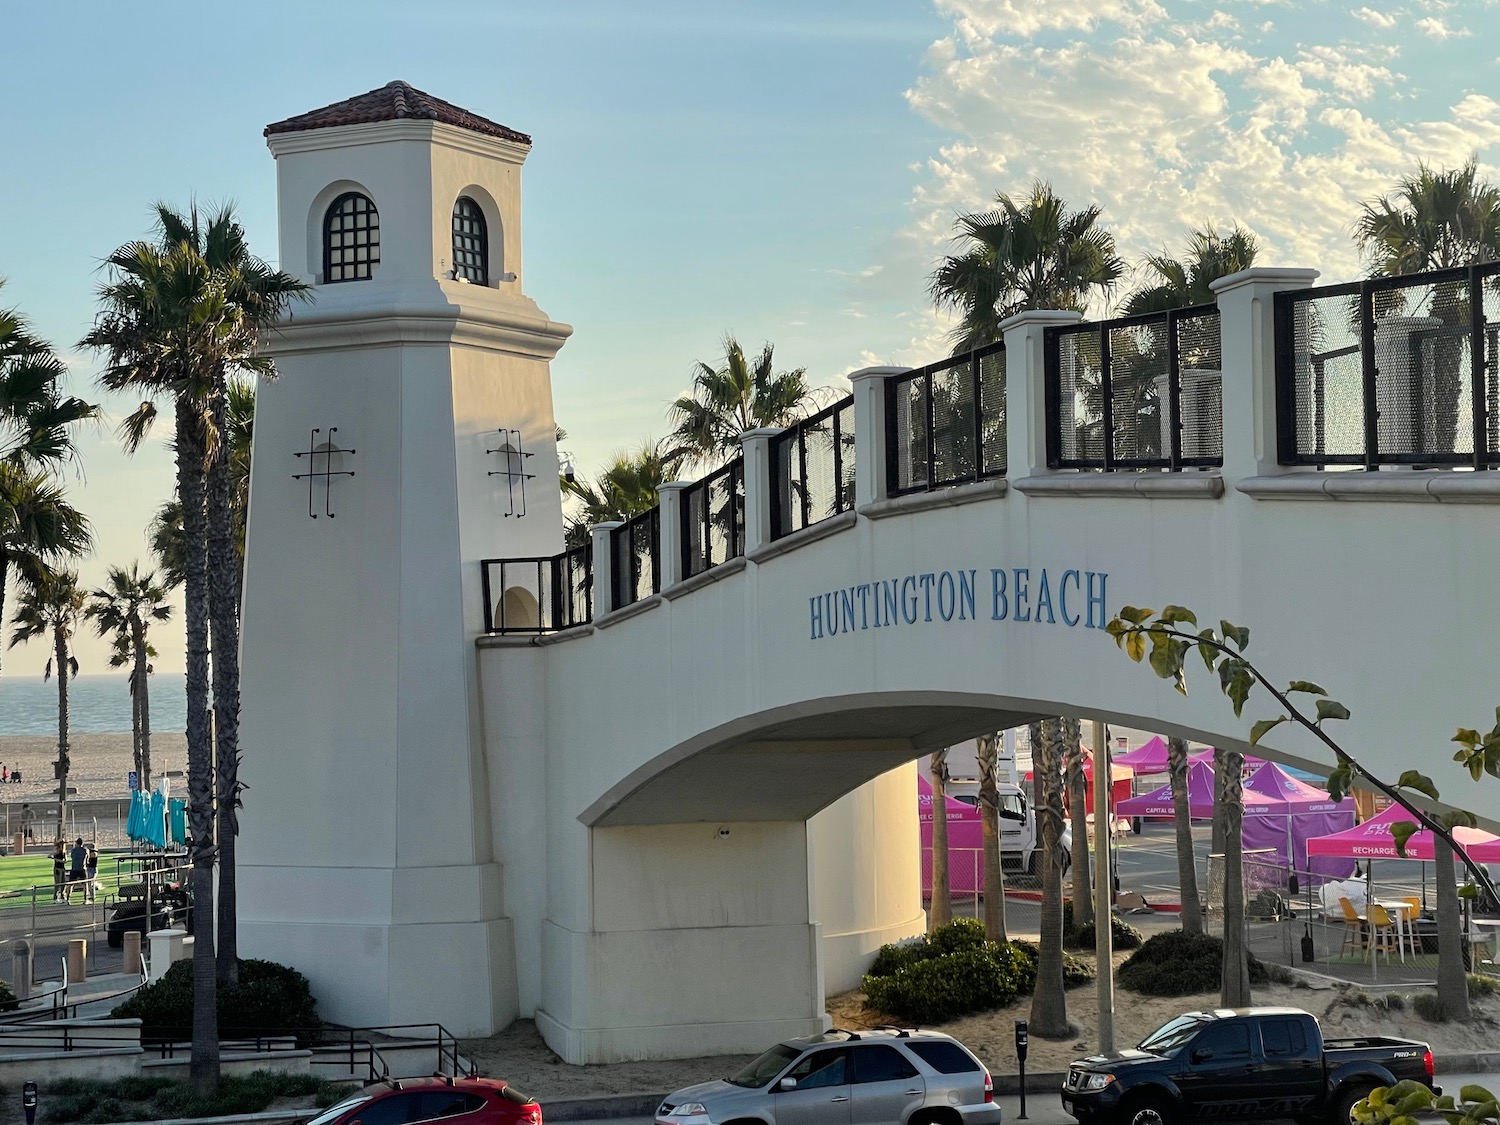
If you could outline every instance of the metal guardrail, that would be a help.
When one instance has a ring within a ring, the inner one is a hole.
[[[1279,463],[1290,465],[1349,465],[1374,470],[1386,465],[1488,469],[1500,464],[1500,263],[1276,293],[1275,303],[1277,442]]]
[[[1051,469],[1133,470],[1179,470],[1223,466],[1222,367],[1219,314],[1215,304],[1046,329],[1044,335],[1047,462]]]
[[[681,573],[685,578],[697,575],[744,554],[745,532],[745,489],[743,457],[739,457],[683,490],[681,496],[681,534],[682,552]]]
[[[886,379],[887,493],[893,496],[950,487],[1005,475],[1007,467],[1006,396],[1006,361],[1003,341]]]
[[[613,565],[612,609],[621,609],[651,596],[660,591],[660,507],[656,506],[635,516],[610,533],[611,560]]]
[[[484,604],[484,629],[487,634],[537,634],[553,632],[589,622],[593,616],[593,587],[592,546],[587,543],[554,556],[517,559],[486,559],[481,562],[482,593]]]
[[[770,440],[770,462],[771,536],[774,540],[853,508],[855,486],[854,401],[851,395],[787,428]]]

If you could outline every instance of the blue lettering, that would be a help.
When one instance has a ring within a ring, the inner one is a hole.
[[[833,636],[839,632],[839,621],[837,613],[836,593],[831,592],[824,595],[825,605],[825,617],[828,635]]]
[[[946,570],[938,576],[938,590],[939,612],[944,621],[951,621],[954,613],[956,598],[955,585],[952,573]]]
[[[932,621],[931,605],[932,588],[936,577],[934,573],[924,573],[917,578],[925,593],[925,611],[924,620],[928,622]]]
[[[1097,573],[1090,571],[1087,575],[1087,612],[1088,616],[1086,627],[1093,628],[1104,628],[1107,622],[1106,599],[1106,587],[1107,573],[1101,572]],[[1096,624],[1095,611],[1097,605],[1098,617]],[[1097,593],[1094,579],[1098,578]]]
[[[1009,603],[1006,590],[1007,584],[1007,575],[1003,569],[992,568],[992,620],[1003,620],[1007,617],[1009,609]]]
[[[883,607],[884,625],[895,625],[898,608],[898,597],[896,580],[881,580],[881,599]]]
[[[1047,623],[1056,624],[1053,613],[1052,600],[1047,570],[1043,568],[1041,572],[1041,578],[1037,594],[1037,601],[1035,618],[1040,623],[1042,619],[1042,614],[1045,609]]]
[[[1018,621],[1031,621],[1030,611],[1027,606],[1028,594],[1027,583],[1029,579],[1029,568],[1015,568],[1013,572],[1014,578],[1015,614],[1014,619]]]
[[[975,583],[976,571],[972,569],[966,572],[962,571],[958,572],[959,594],[959,614],[960,620],[975,618]]]
[[[852,632],[854,628],[854,586],[846,590],[841,589],[839,593],[841,628],[843,632]]]
[[[820,595],[809,598],[811,624],[810,629],[811,634],[810,639],[814,640],[819,639],[824,635],[822,597]]]
[[[908,575],[901,580],[902,617],[907,624],[914,624],[917,619],[917,610],[918,604],[915,592],[916,582],[915,576]]]
[[[868,582],[856,587],[859,596],[861,623],[860,627],[862,631],[869,629],[868,614],[871,588]]]
[[[1079,618],[1077,614],[1069,615],[1067,606],[1068,580],[1072,579],[1075,589],[1080,587],[1081,581],[1080,572],[1074,568],[1064,572],[1059,585],[1059,611],[1066,625],[1071,627],[1077,625]]]

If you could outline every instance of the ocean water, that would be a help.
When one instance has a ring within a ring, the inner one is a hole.
[[[69,680],[70,731],[74,733],[128,733],[132,730],[130,694],[125,674],[85,674]],[[0,675],[0,736],[27,735],[56,735],[58,695],[56,679],[44,681],[40,676],[6,674]],[[181,673],[157,673],[150,677],[151,729],[163,731],[183,731],[185,724],[185,679]]]

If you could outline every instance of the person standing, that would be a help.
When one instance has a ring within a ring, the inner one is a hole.
[[[64,840],[59,837],[55,841],[52,857],[53,863],[54,895],[53,903],[62,902],[65,879],[67,859]]]
[[[86,871],[86,900],[89,904],[94,902],[97,888],[97,874],[99,858],[95,844],[90,843],[87,848]]]
[[[66,900],[71,902],[71,892],[75,885],[82,887],[85,877],[87,857],[87,851],[80,836],[70,852],[70,865],[68,873],[68,884],[65,894]]]
[[[25,840],[29,842],[34,841],[34,830],[35,814],[27,802],[22,804],[21,822]]]

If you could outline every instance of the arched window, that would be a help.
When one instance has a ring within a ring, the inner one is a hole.
[[[374,266],[380,262],[380,240],[379,215],[372,201],[361,193],[349,192],[336,198],[325,214],[323,238],[324,258],[323,278],[326,283],[371,279]]]
[[[460,197],[455,203],[452,218],[454,276],[476,284],[488,285],[488,241],[486,220],[479,205],[470,197]]]

